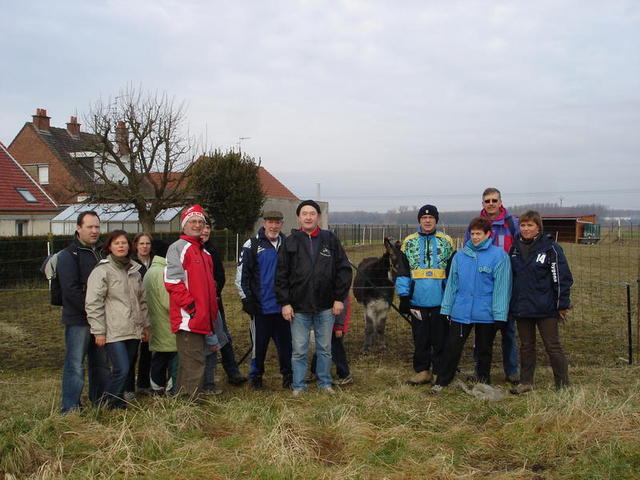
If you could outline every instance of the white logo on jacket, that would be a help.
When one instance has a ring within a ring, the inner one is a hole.
[[[538,255],[536,259],[536,263],[540,263],[542,264],[545,262],[546,258],[546,254],[542,253],[543,254],[538,254]]]

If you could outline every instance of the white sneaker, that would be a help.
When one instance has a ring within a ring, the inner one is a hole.
[[[351,374],[347,375],[349,376],[343,378],[339,378],[333,381],[333,385],[338,386],[342,386],[350,384],[354,383],[353,382],[353,378]]]
[[[304,390],[298,389],[293,389],[292,391],[292,395],[295,397],[297,397],[301,395],[303,391]]]
[[[320,390],[323,392],[327,394],[332,395],[336,394],[336,391],[330,386]]]

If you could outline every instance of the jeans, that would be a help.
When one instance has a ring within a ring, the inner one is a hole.
[[[66,349],[62,380],[62,403],[61,412],[65,413],[71,409],[80,407],[80,398],[84,384],[84,357],[87,356],[88,364],[89,398],[91,402],[97,404],[100,400],[108,384],[110,377],[110,373],[106,351],[105,347],[97,347],[91,334],[89,325],[65,325],[65,345]]]
[[[309,346],[309,336],[312,327],[315,333],[317,364],[316,374],[318,378],[318,389],[325,389],[332,386],[331,367],[331,339],[334,322],[333,312],[329,309],[316,314],[296,313],[291,323],[292,347],[293,390],[302,390],[307,387],[304,381],[307,371],[307,357]]]
[[[341,379],[348,377],[350,373],[346,351],[344,347],[344,337],[336,337],[334,330],[332,334],[331,346],[332,360],[335,364],[337,377]],[[311,362],[311,372],[316,374],[317,356],[314,355]]]
[[[108,396],[107,401],[110,408],[124,408],[126,405],[122,397],[127,377],[131,368],[135,366],[135,358],[140,341],[135,339],[130,339],[116,342],[107,343],[106,348],[109,358],[112,364],[111,378],[106,393]]]
[[[216,391],[215,382],[215,371],[217,363],[217,352],[209,351],[205,353],[205,366],[203,380],[203,390],[212,391]]]
[[[220,350],[220,361],[225,372],[228,378],[234,378],[242,376],[237,362],[235,358],[235,354],[232,341],[232,338],[229,332],[224,313],[222,311],[222,322],[224,331],[229,341]]]
[[[290,324],[283,318],[281,314],[276,314],[255,314],[251,320],[251,334],[253,341],[253,352],[250,372],[249,377],[254,379],[263,376],[265,368],[265,360],[269,343],[272,338],[277,349],[281,375],[286,376],[292,374],[291,359],[292,353],[291,330]]]

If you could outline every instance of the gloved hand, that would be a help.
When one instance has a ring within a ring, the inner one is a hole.
[[[255,303],[255,302],[246,298],[242,300],[242,310],[246,313],[252,316],[256,314],[257,312],[257,307]]]
[[[409,314],[411,309],[410,300],[408,296],[400,296],[399,299],[400,299],[399,308],[400,313],[405,314]]]

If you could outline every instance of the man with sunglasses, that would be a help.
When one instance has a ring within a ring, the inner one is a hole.
[[[513,216],[503,205],[500,191],[496,188],[490,187],[485,189],[482,195],[482,202],[483,208],[479,215],[492,221],[492,243],[502,248],[508,254],[513,243],[520,230],[518,218]],[[519,383],[518,362],[518,353],[516,339],[516,328],[514,319],[510,319],[501,326],[503,366],[506,380],[515,385]],[[470,238],[467,231],[465,242]],[[475,348],[474,349],[474,359],[476,359]]]

